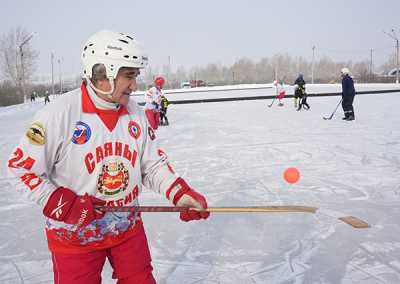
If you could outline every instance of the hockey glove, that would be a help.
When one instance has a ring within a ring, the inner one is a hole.
[[[43,214],[48,217],[57,221],[61,221],[68,224],[73,224],[78,226],[78,228],[86,226],[96,219],[99,219],[103,217],[104,213],[94,207],[100,205],[105,205],[106,202],[90,195],[86,194],[81,197],[68,188],[60,187],[52,193],[43,210]]]
[[[175,206],[182,207],[187,207],[188,209],[180,213],[180,219],[186,222],[194,220],[205,219],[209,217],[210,213],[202,210],[207,209],[207,203],[205,197],[192,189],[189,186],[182,178],[178,178],[171,186],[168,190],[166,194],[168,199],[172,201]]]

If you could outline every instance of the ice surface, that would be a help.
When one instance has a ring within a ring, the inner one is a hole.
[[[144,214],[144,221],[152,255],[155,277],[159,283],[331,283],[400,283],[400,93],[356,96],[354,103],[356,118],[353,122],[343,121],[341,108],[332,120],[326,121],[321,117],[330,115],[340,98],[336,97],[308,98],[312,110],[298,112],[294,110],[292,99],[284,99],[284,106],[267,107],[271,100],[244,101],[183,105],[171,105],[168,111],[170,126],[160,128],[157,134],[174,167],[197,190],[205,194],[211,206],[306,205],[322,208],[317,214],[285,213],[256,214],[248,213],[213,214],[207,221],[184,223],[174,213]],[[34,113],[45,104],[37,103],[0,108],[0,184],[2,191],[0,202],[0,283],[52,283],[52,266],[43,231],[43,218],[39,207],[23,200],[9,185],[5,175],[7,158],[18,139],[22,136]],[[195,97],[271,95],[272,89],[254,89],[185,94],[179,94],[179,99],[185,96]],[[370,229],[357,230],[335,218],[348,215],[357,216],[372,225]],[[291,166],[297,167],[301,174],[300,182],[293,185],[286,184],[282,176],[284,170]],[[142,205],[166,205],[166,200],[147,190],[140,198]],[[394,88],[394,85],[358,85],[357,90]],[[338,86],[315,86],[307,87],[317,91],[339,91]],[[103,275],[103,283],[111,283],[111,267],[106,265]]]

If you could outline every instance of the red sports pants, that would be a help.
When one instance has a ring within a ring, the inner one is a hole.
[[[54,284],[101,284],[101,271],[107,257],[113,269],[113,279],[118,279],[117,284],[155,284],[156,282],[152,274],[151,259],[146,236],[143,227],[137,234],[124,242],[114,247],[104,250],[80,254],[74,254],[52,253],[53,268],[54,274]]]
[[[151,127],[155,130],[158,128],[160,121],[160,112],[159,112],[155,110],[150,109],[146,109],[145,112],[146,116]]]

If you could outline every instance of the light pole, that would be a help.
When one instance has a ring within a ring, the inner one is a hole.
[[[171,67],[171,58],[172,57],[168,56],[168,70],[167,79],[167,83],[169,87],[170,89],[171,87],[170,79]]]
[[[54,96],[55,91],[54,84],[54,52],[51,52],[51,73],[52,89],[52,93]]]
[[[372,81],[373,73],[373,49],[370,49],[370,82]]]
[[[399,84],[399,41],[398,37],[397,37],[394,29],[392,29],[391,32],[392,32],[391,34],[384,32],[386,34],[390,37],[396,41],[396,84]]]
[[[61,62],[62,58],[60,58],[58,59],[59,69],[59,77],[60,93],[61,96],[62,92],[62,88],[63,90],[62,81],[62,77],[61,66]]]
[[[311,78],[311,83],[314,84],[314,64],[315,52],[315,48],[317,47],[313,46],[312,49],[312,63]]]
[[[21,44],[19,44],[18,49],[19,49],[20,57],[21,73],[19,77],[20,86],[23,97],[25,103],[26,98],[25,91],[25,72],[24,68],[23,51],[23,46],[29,42],[33,37],[36,33],[34,33],[36,32],[32,33],[27,37],[23,40]],[[18,65],[16,61],[16,64],[17,77],[18,75]],[[17,54],[18,52],[18,51],[16,52]]]

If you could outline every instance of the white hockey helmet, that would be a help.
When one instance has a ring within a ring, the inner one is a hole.
[[[82,57],[84,68],[84,76],[89,79],[92,78],[92,70],[93,66],[99,63],[105,65],[107,77],[111,80],[115,78],[120,68],[122,67],[145,68],[148,62],[148,58],[140,44],[132,37],[128,35],[111,31],[103,30],[96,33],[89,38],[83,48]]]
[[[345,67],[341,69],[341,73],[344,75],[346,75],[350,73],[349,69]]]

